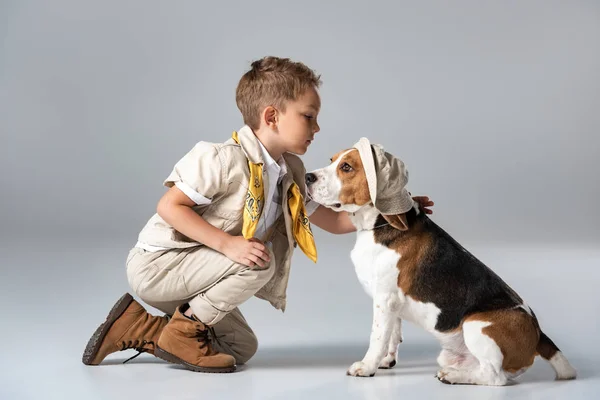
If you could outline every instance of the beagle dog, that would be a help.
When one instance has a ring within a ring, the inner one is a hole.
[[[356,243],[351,255],[359,281],[373,300],[373,317],[369,348],[363,359],[351,365],[347,375],[368,377],[374,375],[378,368],[390,368],[395,365],[398,345],[402,342],[401,320],[406,320],[420,326],[440,340],[442,350],[437,359],[440,368],[435,377],[443,383],[452,384],[503,385],[527,370],[533,364],[536,354],[548,360],[556,373],[556,380],[575,379],[576,372],[552,340],[542,332],[535,314],[517,293],[497,275],[425,215],[416,202],[408,212],[398,215],[383,215],[375,208],[369,192],[367,177],[359,151],[355,148],[336,153],[330,165],[306,174],[308,194],[313,200],[334,210],[347,212],[357,229]]]

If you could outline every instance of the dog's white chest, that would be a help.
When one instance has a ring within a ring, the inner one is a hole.
[[[373,231],[360,231],[357,235],[357,240],[354,248],[351,253],[351,258],[354,264],[357,276],[365,291],[373,298],[385,298],[397,304],[399,316],[420,326],[429,331],[435,331],[435,326],[440,309],[432,303],[425,303],[414,300],[410,296],[406,296],[398,286],[398,276],[401,272],[398,267],[398,263],[401,257],[399,253],[374,241]]]
[[[372,297],[377,293],[392,291],[396,289],[398,273],[397,264],[400,258],[400,254],[393,250],[374,241],[373,231],[358,231],[355,246],[351,253],[351,258],[353,262],[358,279],[367,293]]]

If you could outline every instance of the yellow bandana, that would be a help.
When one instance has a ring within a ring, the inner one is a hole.
[[[294,238],[303,252],[315,263],[317,260],[317,251],[309,220],[306,214],[304,203],[299,187],[294,181],[288,191],[288,204],[293,222],[293,232]],[[264,190],[262,176],[263,167],[262,163],[253,163],[249,160],[250,179],[247,192],[243,216],[243,225],[242,234],[247,239],[252,238],[256,231],[264,203]],[[239,144],[238,136],[237,132],[233,132],[232,139]]]

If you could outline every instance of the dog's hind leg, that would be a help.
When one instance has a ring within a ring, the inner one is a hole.
[[[402,329],[402,320],[399,316],[395,320],[394,325],[389,343],[387,355],[384,358],[378,368],[387,369],[391,368],[395,366],[397,361],[397,357],[398,345],[403,342]]]
[[[435,335],[440,341],[442,349],[437,359],[439,366],[443,369],[470,369],[478,366],[479,362],[468,349],[465,343],[462,328],[461,328],[450,333],[439,333]]]
[[[478,362],[477,364],[470,363],[466,365],[449,365],[445,366],[437,373],[437,377],[441,382],[449,384],[469,384],[503,386],[507,383],[507,376],[502,367],[503,360],[503,356],[500,348],[493,339],[482,333],[482,329],[489,325],[489,322],[477,321],[463,323],[463,328],[464,342],[468,350]]]
[[[447,368],[441,370],[438,374],[438,379],[446,383],[456,383],[490,385],[505,385],[507,381],[521,374],[533,364],[539,340],[539,331],[538,326],[532,315],[520,309],[510,309],[477,313],[466,318],[462,326],[465,345],[480,363],[478,368],[452,370]]]

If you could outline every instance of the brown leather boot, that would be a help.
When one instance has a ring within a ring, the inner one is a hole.
[[[183,313],[188,306],[187,304],[178,308],[169,322],[162,332],[159,339],[155,352],[155,356],[170,362],[182,365],[188,369],[198,372],[206,372],[217,373],[232,372],[236,370],[235,362],[235,358],[231,355],[220,353],[214,350],[211,345],[209,335],[210,329],[197,319],[184,316]]]
[[[139,353],[134,358],[143,352],[154,354],[155,346],[162,330],[168,324],[168,317],[164,316],[160,317],[151,315],[128,293],[118,300],[109,313],[104,323],[100,325],[90,339],[84,351],[82,362],[87,365],[98,365],[111,353],[128,349],[136,349]]]

